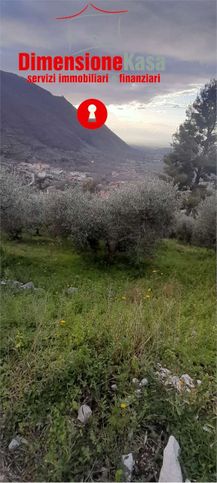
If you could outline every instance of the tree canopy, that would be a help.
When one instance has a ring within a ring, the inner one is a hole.
[[[165,167],[165,171],[168,176],[173,179],[174,183],[178,185],[179,189],[196,189],[201,181],[208,181],[211,175],[215,173],[216,123],[216,103],[217,81],[214,79],[204,86],[197,97],[192,106],[190,106],[186,112],[186,119],[184,123],[180,125],[179,130],[173,135],[172,150],[164,159]]]

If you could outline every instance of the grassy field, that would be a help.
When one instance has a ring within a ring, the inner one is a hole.
[[[17,291],[3,287],[1,291],[2,313],[2,344],[3,439],[2,448],[5,468],[19,480],[50,481],[118,481],[122,480],[121,455],[133,451],[137,462],[134,480],[157,481],[162,460],[162,452],[170,433],[177,438],[182,449],[181,460],[184,473],[191,481],[215,481],[214,414],[215,346],[214,319],[215,289],[215,258],[212,251],[182,245],[172,241],[165,241],[158,250],[155,258],[149,260],[139,269],[118,265],[110,267],[75,254],[71,248],[45,239],[36,238],[17,243],[5,241],[3,247],[2,277],[23,282],[33,281],[36,287],[44,288],[43,292]],[[164,387],[156,376],[157,362],[178,375],[188,373],[192,378],[201,380],[202,384],[189,393],[178,393],[174,388]],[[92,408],[93,413],[86,427],[77,421],[78,407],[84,402]],[[131,380],[135,377],[139,378],[148,377],[149,384],[138,398]],[[9,442],[18,434],[27,440],[17,451],[10,453],[7,449]],[[70,296],[65,292],[70,285],[79,289]],[[117,383],[117,390],[113,392],[110,386]]]

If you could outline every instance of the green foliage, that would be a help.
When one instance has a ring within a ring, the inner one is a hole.
[[[174,218],[174,212],[177,206],[176,191],[173,186],[158,179],[148,179],[142,183],[127,185],[118,189],[112,190],[107,198],[103,198],[98,194],[85,191],[78,187],[67,189],[63,192],[57,190],[46,193],[34,192],[31,187],[23,185],[18,177],[3,171],[2,176],[2,230],[14,238],[22,236],[24,232],[32,234],[46,231],[52,235],[64,239],[69,238],[76,250],[84,252],[89,251],[97,257],[112,262],[117,254],[126,257],[135,263],[141,262],[144,256],[153,252],[158,241],[168,234]]]
[[[172,237],[177,239],[186,243],[190,243],[193,245],[202,246],[215,249],[216,245],[216,196],[215,192],[210,192],[205,199],[203,199],[200,203],[196,202],[194,210],[194,216],[187,214],[183,211],[177,213],[175,219],[175,223],[171,235]],[[186,200],[184,200],[185,205]]]
[[[134,261],[154,251],[157,242],[168,233],[169,229],[173,222],[174,214],[177,203],[175,189],[170,185],[157,179],[149,179],[142,183],[125,186],[110,192],[108,198],[103,199],[98,195],[92,195],[77,188],[61,193],[52,193],[47,199],[47,224],[51,233],[70,237],[76,249],[84,251],[88,250],[101,257],[106,256],[107,260],[112,261],[117,254],[122,254]]]
[[[12,238],[19,238],[25,225],[25,218],[26,200],[28,197],[29,191],[28,189],[17,176],[15,173],[9,173],[6,169],[1,169],[0,197],[1,201],[1,229],[6,233]]]
[[[0,176],[1,180],[1,187],[0,194],[1,204],[0,208],[1,224],[1,230],[13,239],[18,239],[22,238],[23,232],[33,233],[38,232],[44,227],[45,219],[46,196],[42,193],[38,192],[34,192],[30,186],[26,184],[24,179],[23,179],[14,172],[10,172],[3,168],[1,168]]]
[[[4,242],[4,276],[24,282],[32,280],[36,287],[44,288],[44,292],[15,292],[10,288],[2,287],[2,377],[4,448],[7,455],[7,445],[16,434],[23,436],[29,443],[10,457],[16,473],[23,481],[103,481],[121,481],[123,476],[120,469],[121,455],[133,451],[136,455],[144,440],[145,434],[155,431],[176,436],[182,448],[182,462],[189,479],[199,481],[214,481],[215,455],[212,447],[214,435],[213,422],[215,363],[215,332],[213,316],[215,303],[215,262],[213,252],[207,249],[193,248],[168,241],[158,248],[155,261],[149,260],[140,271],[120,264],[109,266],[93,263],[91,258],[83,258],[72,251],[70,246],[57,245],[53,241],[35,237],[24,242]],[[155,374],[158,361],[176,374],[189,373],[191,377],[202,380],[201,386],[193,393],[182,395],[160,385]],[[78,407],[84,402],[92,407],[93,414],[85,428],[77,419]],[[148,377],[149,385],[145,387],[140,398],[136,397],[132,377]],[[67,286],[76,286],[79,290],[70,296],[66,292]],[[117,391],[110,390],[113,383],[117,383]],[[203,430],[204,425],[209,428],[209,432]]]
[[[203,246],[211,248],[216,248],[216,195],[214,194],[208,197],[203,201],[202,201],[198,207],[198,215],[195,221],[193,233],[193,241],[196,245]]]
[[[211,175],[215,173],[215,152],[216,136],[215,132],[216,120],[216,92],[217,84],[216,80],[213,80],[203,88],[193,104],[186,112],[186,121],[180,125],[179,129],[173,137],[172,150],[164,159],[165,165],[165,171],[168,175],[180,189],[193,189],[198,186],[201,180],[205,181],[209,180]]]
[[[174,235],[177,239],[186,243],[191,243],[192,241],[193,232],[195,221],[195,220],[192,216],[188,216],[184,213],[177,213],[176,218],[174,230]]]
[[[197,214],[197,208],[201,201],[212,194],[212,190],[206,189],[208,188],[204,185],[200,185],[191,190],[183,191],[181,192],[182,208],[183,209],[185,210],[187,215],[192,215],[194,218]]]
[[[131,260],[141,260],[146,255],[150,255],[154,250],[158,241],[169,233],[170,227],[173,225],[174,215],[177,205],[176,192],[171,185],[157,179],[148,179],[144,182],[139,184],[127,185],[121,189],[113,191],[104,203],[104,217],[103,215],[104,224],[105,242],[108,249],[108,253],[111,258],[117,252],[124,253],[128,255]]]

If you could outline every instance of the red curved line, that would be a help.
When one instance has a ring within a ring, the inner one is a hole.
[[[89,5],[96,10],[102,12],[102,13],[115,14],[126,13],[129,11],[127,10],[113,11],[109,11],[101,9],[100,8],[95,6],[94,4],[90,3]]]
[[[87,9],[89,5],[87,4],[82,10],[75,14],[69,16],[59,17],[55,18],[58,20],[69,19],[74,18],[80,15]]]

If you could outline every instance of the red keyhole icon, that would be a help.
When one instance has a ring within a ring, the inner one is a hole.
[[[97,108],[96,107],[94,104],[90,104],[88,107],[89,115],[88,122],[96,122],[96,115],[95,113]]]
[[[107,109],[104,103],[98,99],[87,99],[80,104],[77,111],[77,118],[82,127],[89,129],[97,129],[103,126],[106,121],[108,113],[107,114]]]

